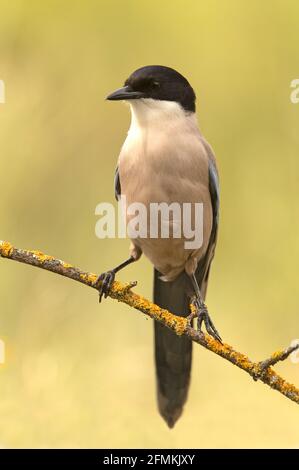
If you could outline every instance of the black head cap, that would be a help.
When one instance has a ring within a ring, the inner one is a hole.
[[[133,72],[127,80],[126,80],[124,88],[116,91],[123,91],[122,95],[113,93],[106,98],[109,99],[127,99],[150,98],[158,100],[174,101],[180,104],[187,112],[195,112],[195,101],[196,99],[194,91],[185,77],[175,70],[166,66],[153,65],[140,68]]]

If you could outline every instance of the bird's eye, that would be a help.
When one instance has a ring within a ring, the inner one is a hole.
[[[153,81],[152,83],[153,87],[157,88],[157,87],[161,86],[160,85],[158,81]]]

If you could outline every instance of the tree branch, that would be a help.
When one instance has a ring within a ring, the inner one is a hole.
[[[276,352],[268,359],[258,362],[253,362],[245,355],[235,350],[228,344],[222,344],[215,340],[210,336],[194,329],[187,318],[177,316],[166,310],[159,307],[131,290],[136,284],[135,282],[126,284],[114,280],[109,296],[138,310],[172,330],[175,334],[187,336],[193,341],[230,362],[249,374],[255,380],[259,380],[281,393],[288,398],[299,405],[299,389],[293,385],[289,383],[274,371],[271,367],[279,361],[285,360],[293,351],[299,348],[299,343],[284,350]],[[6,258],[47,270],[74,280],[93,288],[94,288],[98,277],[96,274],[86,272],[65,262],[37,251],[27,251],[13,247],[9,242],[0,241],[0,257]]]

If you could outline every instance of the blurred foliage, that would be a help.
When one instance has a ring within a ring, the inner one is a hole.
[[[103,97],[121,84],[134,69],[147,64],[171,65],[187,76],[197,92],[199,121],[203,132],[216,150],[221,178],[221,223],[218,247],[211,275],[207,304],[224,339],[254,359],[262,359],[299,336],[298,319],[298,280],[299,244],[298,192],[299,106],[290,103],[290,81],[298,77],[299,5],[297,1],[268,0],[150,1],[0,0],[0,78],[6,83],[6,105],[0,105],[1,239],[6,239],[20,247],[40,249],[91,271],[101,272],[120,262],[127,254],[127,240],[97,240],[94,233],[96,205],[102,201],[113,201],[113,176],[118,154],[129,124],[129,110],[119,103],[106,103]],[[235,367],[199,347],[195,349],[190,397],[183,416],[174,429],[169,430],[156,411],[151,322],[125,306],[109,300],[99,306],[96,293],[52,274],[0,259],[0,337],[6,341],[7,361],[0,369],[0,446],[8,447],[299,447],[298,412],[296,405],[259,383],[255,383]],[[122,280],[138,279],[138,292],[151,296],[152,268],[145,258],[119,275]],[[287,361],[276,368],[289,380],[299,384],[299,365]]]

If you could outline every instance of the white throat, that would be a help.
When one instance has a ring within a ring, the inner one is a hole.
[[[168,124],[180,121],[190,120],[191,119],[196,121],[195,113],[187,112],[177,103],[172,101],[156,100],[149,98],[144,99],[132,100],[128,100],[131,110],[131,129],[138,127],[158,127],[163,128],[163,124]]]
[[[157,100],[147,98],[128,101],[131,109],[131,123],[126,140],[123,146],[123,153],[126,153],[130,161],[140,158],[145,162],[145,157],[150,155],[151,160],[154,155],[160,157],[162,149],[165,155],[170,147],[172,149],[182,145],[185,149],[195,137],[198,141],[199,131],[195,112],[187,112],[176,102]]]

